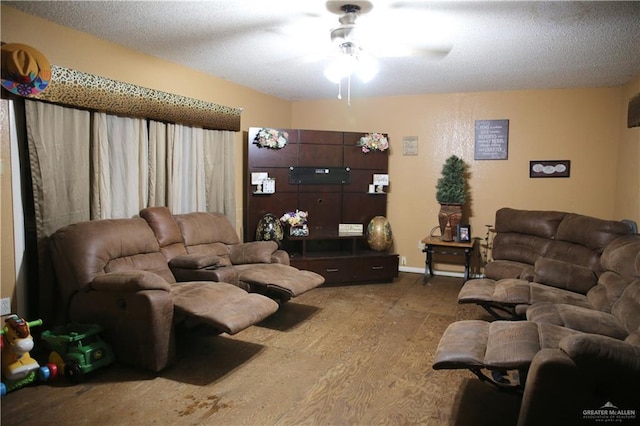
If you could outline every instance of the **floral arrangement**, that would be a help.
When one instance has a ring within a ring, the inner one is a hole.
[[[283,215],[280,219],[280,221],[293,227],[296,226],[301,226],[306,225],[308,216],[308,212],[296,210],[295,212],[288,212]]]
[[[255,144],[261,147],[273,149],[281,149],[287,144],[288,140],[288,133],[275,129],[265,128],[261,128],[257,134],[254,139],[254,144]]]
[[[388,149],[389,145],[387,137],[380,133],[370,133],[365,136],[361,137],[357,145],[361,147],[363,152],[367,153],[371,151],[384,151]]]

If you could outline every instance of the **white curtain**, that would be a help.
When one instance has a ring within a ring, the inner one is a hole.
[[[90,154],[88,141],[90,136],[90,112],[35,101],[25,100],[28,145],[34,196],[37,232],[39,236],[48,236],[64,225],[90,219]]]
[[[236,223],[235,176],[234,134],[230,131],[223,131],[205,130],[204,135],[205,190],[207,203],[207,211],[216,212],[220,212],[226,215],[232,223]]]
[[[151,121],[149,133],[149,205],[168,205],[174,214],[198,211],[222,212],[235,224],[235,182],[234,133],[230,131],[216,131]]]
[[[148,167],[148,138],[146,120],[115,116],[104,113],[93,113],[93,136],[91,140],[93,159],[93,190],[94,198],[92,214],[92,219],[118,218],[132,217],[138,214],[140,210],[147,206],[149,180]]]

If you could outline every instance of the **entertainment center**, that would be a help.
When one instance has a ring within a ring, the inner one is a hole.
[[[366,228],[374,216],[386,216],[387,196],[385,192],[369,192],[375,174],[388,174],[388,150],[363,152],[358,142],[366,133],[293,129],[274,129],[282,135],[286,134],[286,144],[276,149],[255,144],[256,136],[263,128],[251,127],[247,134],[245,173],[244,240],[251,241],[256,239],[256,226],[263,216],[270,213],[279,218],[286,212],[299,210],[308,212],[309,236],[290,236],[287,230],[281,247],[289,253],[292,266],[313,271],[324,276],[327,284],[378,282],[391,282],[398,274],[398,254],[370,250],[366,240]],[[251,179],[258,173],[276,182],[272,192],[263,192]],[[364,232],[338,232],[340,224],[361,225]]]

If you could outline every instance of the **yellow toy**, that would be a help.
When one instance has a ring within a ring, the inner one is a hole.
[[[24,319],[20,318],[16,315],[10,315],[5,321],[5,327],[0,332],[2,336],[2,373],[3,379],[15,381],[22,379],[40,367],[39,363],[31,357],[29,353],[34,348],[34,343],[33,338],[30,333],[30,326],[37,326],[42,324],[42,320],[38,320],[27,323]]]

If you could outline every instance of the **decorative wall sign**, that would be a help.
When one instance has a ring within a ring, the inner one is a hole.
[[[403,156],[414,156],[418,155],[418,136],[404,136],[403,139]]]
[[[508,138],[509,120],[504,119],[502,120],[475,120],[475,139],[474,160],[506,160],[508,157]]]
[[[570,160],[548,160],[546,161],[530,161],[530,168],[529,172],[530,178],[559,177],[570,177]]]

